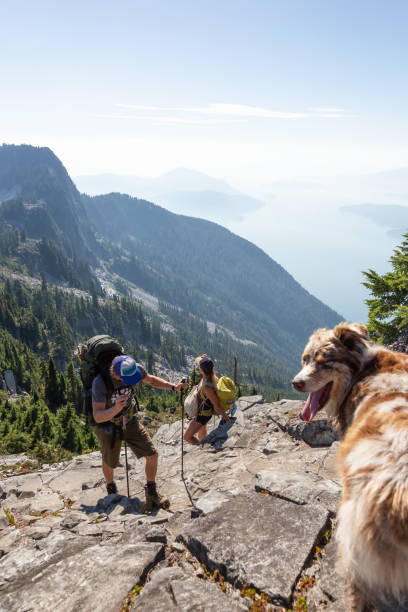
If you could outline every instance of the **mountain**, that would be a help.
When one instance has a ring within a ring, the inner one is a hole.
[[[66,364],[77,341],[98,331],[111,333],[139,348],[141,354],[158,368],[182,368],[187,372],[193,357],[205,351],[213,355],[223,372],[230,371],[234,355],[238,356],[241,381],[265,390],[288,388],[307,336],[317,327],[336,325],[342,318],[309,293],[277,263],[256,246],[215,223],[174,213],[145,200],[115,193],[92,197],[80,194],[60,162],[49,149],[7,146],[0,148],[0,190],[3,200],[0,206],[1,229],[0,254],[2,266],[0,278],[13,278],[39,292],[38,279],[47,270],[50,282],[65,283],[65,295],[43,288],[41,296],[31,298],[17,285],[8,284],[4,298],[8,303],[1,320],[13,334],[24,334],[32,349],[55,355],[61,365]],[[79,254],[91,274],[87,281],[81,278],[81,287],[89,293],[74,293],[71,287],[79,287]],[[33,268],[27,252],[44,253]],[[105,295],[98,298],[97,278],[105,290]],[[134,300],[146,304],[142,309],[133,307]],[[33,211],[38,211],[44,223],[40,224]],[[58,262],[50,274],[49,268],[54,261]]]
[[[353,214],[362,216],[387,229],[389,234],[398,238],[408,232],[408,206],[395,205],[391,205],[370,204],[364,204],[349,206],[345,206],[341,208],[342,211]]]
[[[126,175],[107,174],[88,176],[79,176],[74,179],[79,189],[90,195],[97,195],[112,192],[117,192],[139,197],[152,201],[176,213],[207,218],[214,221],[221,222],[227,215],[241,220],[243,214],[249,214],[263,207],[265,203],[260,199],[254,198],[238,191],[222,179],[218,179],[190,169],[179,168],[156,178],[149,179]]]
[[[0,220],[7,223],[20,230],[24,230],[27,236],[33,238],[49,238],[69,257],[83,257],[95,263],[97,247],[81,197],[63,165],[49,148],[37,148],[26,145],[16,146],[3,144],[0,149]]]
[[[176,192],[213,191],[230,195],[238,193],[234,188],[225,181],[191,169],[179,168],[154,178],[144,178],[133,175],[104,174],[77,176],[73,178],[79,190],[90,195],[97,195],[110,192],[119,192],[140,197],[155,199],[158,195],[168,192]]]
[[[278,264],[257,247],[215,223],[175,214],[146,201],[119,194],[83,198],[85,205],[100,234],[108,237],[127,251],[129,258],[113,257],[112,268],[115,272],[177,307],[229,328],[241,338],[247,338],[266,348],[284,363],[295,366],[302,347],[310,332],[317,327],[334,325],[341,317],[308,293]]]

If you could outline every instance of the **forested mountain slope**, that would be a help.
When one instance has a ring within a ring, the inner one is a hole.
[[[201,352],[209,351],[223,370],[230,373],[233,356],[238,355],[241,380],[264,392],[290,388],[289,381],[296,368],[306,338],[316,327],[333,326],[341,317],[307,292],[277,263],[257,247],[216,224],[203,220],[174,214],[149,202],[119,194],[89,197],[79,193],[61,163],[48,148],[3,145],[0,150],[0,284],[13,275],[23,281],[24,288],[11,283],[3,288],[5,300],[0,325],[15,337],[24,339],[34,351],[46,358],[53,356],[62,367],[67,363],[77,342],[94,333],[108,332],[129,340],[138,355],[160,361],[177,370]],[[132,297],[139,288],[153,296],[157,309],[132,308]],[[98,281],[104,272],[113,280],[117,296],[105,296]],[[74,287],[89,292],[87,297],[75,295]],[[66,294],[52,290],[52,285],[62,285]],[[34,285],[33,278],[42,279],[43,288]]]
[[[71,258],[85,257],[92,262],[96,261],[97,247],[81,197],[70,177],[60,161],[49,148],[42,148],[25,145],[17,146],[3,144],[0,148],[0,202],[4,202],[0,208],[0,220],[26,232],[27,236],[33,238],[47,237],[58,245]]]
[[[281,358],[287,364],[294,365],[309,334],[317,327],[335,325],[340,319],[339,315],[308,293],[283,268],[256,246],[232,233],[221,226],[204,220],[177,215],[146,201],[119,194],[110,194],[91,198],[84,196],[85,205],[99,232],[124,248],[129,253],[126,258],[121,253],[113,257],[112,270],[166,301],[196,315],[232,329],[239,337],[253,340]]]

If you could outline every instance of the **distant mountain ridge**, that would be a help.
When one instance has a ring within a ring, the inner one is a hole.
[[[341,210],[347,213],[356,214],[364,217],[383,227],[388,228],[388,233],[398,238],[403,234],[408,233],[408,206],[385,204],[384,205],[367,203],[358,205],[348,206],[341,207]]]
[[[241,218],[241,214],[247,214],[263,207],[265,203],[261,200],[250,196],[237,190],[225,181],[190,169],[179,168],[155,178],[144,178],[128,175],[103,174],[99,175],[79,176],[74,178],[79,189],[89,195],[99,195],[113,192],[125,194],[152,201],[176,213],[207,218],[221,223],[226,216]]]
[[[18,147],[8,145],[0,148],[0,194],[12,193],[13,197],[0,203],[0,218],[10,227],[26,233],[29,238],[42,239],[41,232],[73,261],[78,254],[86,258],[96,272],[97,268],[107,270],[115,281],[115,287],[129,295],[129,287],[137,287],[157,298],[160,312],[177,332],[178,342],[188,342],[195,351],[206,351],[206,346],[194,346],[194,329],[200,330],[200,339],[204,337],[200,321],[210,321],[220,328],[218,342],[225,342],[230,351],[240,350],[245,357],[249,373],[251,361],[284,377],[287,382],[296,368],[305,340],[315,328],[325,326],[331,327],[342,319],[339,315],[310,294],[277,263],[256,246],[215,223],[172,213],[148,201],[114,193],[92,197],[80,194],[60,162],[50,150],[26,146]],[[241,345],[221,332],[221,328],[229,329],[237,337],[257,344]],[[33,224],[33,211],[37,209],[47,223]]]
[[[110,173],[77,176],[73,179],[78,188],[89,195],[98,195],[111,192],[119,192],[140,197],[155,197],[161,193],[179,191],[183,192],[204,191],[213,191],[231,195],[237,194],[238,191],[222,179],[215,178],[195,170],[183,168],[178,168],[157,177],[151,178],[140,177],[135,175],[122,175]]]

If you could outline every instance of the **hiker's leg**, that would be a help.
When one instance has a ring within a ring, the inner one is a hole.
[[[103,461],[102,462],[102,470],[107,484],[112,483],[114,479],[114,469],[109,466],[108,464]]]
[[[189,443],[193,445],[195,445],[199,443],[200,439],[199,439],[195,436],[200,430],[203,426],[202,424],[194,420],[192,421],[191,421],[184,434],[184,440]]]
[[[197,436],[199,440],[200,441],[204,439],[207,435],[207,430],[205,425],[201,427],[201,428],[198,432]]]
[[[108,493],[115,492],[116,486],[114,484],[114,470],[119,464],[119,459],[121,444],[120,437],[116,435],[114,439],[112,434],[108,433],[96,426],[94,430],[100,442],[102,458],[102,469],[107,485]],[[113,440],[113,446],[111,445]]]
[[[145,457],[145,465],[146,481],[149,482],[154,482],[156,477],[158,464],[158,453],[156,452],[155,454],[148,456]]]

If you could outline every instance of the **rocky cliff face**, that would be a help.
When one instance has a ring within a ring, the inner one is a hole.
[[[335,470],[336,437],[324,416],[308,425],[298,419],[301,402],[284,400],[269,405],[258,396],[240,399],[234,425],[219,426],[215,422],[204,444],[196,447],[184,446],[184,482],[181,478],[181,422],[162,426],[154,438],[160,455],[158,485],[171,499],[171,512],[143,513],[144,463],[129,455],[131,498],[127,499],[124,466],[115,472],[121,495],[105,495],[99,452],[77,457],[67,464],[57,464],[29,474],[17,475],[5,467],[10,458],[1,458],[4,475],[0,487],[0,611],[9,612],[24,610],[89,611],[99,612],[191,610],[216,611],[223,610],[344,610],[342,580],[335,573],[335,551],[331,535],[340,489]]]

